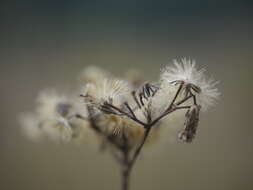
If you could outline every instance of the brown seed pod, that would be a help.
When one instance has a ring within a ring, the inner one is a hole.
[[[185,113],[186,119],[184,125],[184,129],[179,133],[178,138],[184,142],[191,143],[194,138],[196,134],[197,129],[199,120],[199,115],[201,107],[200,105],[192,105],[190,109],[188,110],[186,114]]]

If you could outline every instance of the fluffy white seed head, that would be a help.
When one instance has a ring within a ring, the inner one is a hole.
[[[180,83],[183,84],[183,90],[188,90],[190,86],[192,88],[191,92],[196,95],[198,103],[202,106],[202,110],[204,111],[209,107],[213,105],[219,96],[219,94],[218,90],[215,86],[219,83],[218,82],[212,79],[208,79],[205,75],[205,69],[197,69],[195,61],[189,59],[183,58],[180,63],[176,60],[175,59],[173,65],[170,65],[166,67],[162,70],[160,80],[161,78],[162,83],[167,83],[167,85]]]
[[[161,79],[167,81],[167,82],[172,83],[176,81],[182,81],[186,83],[196,84],[197,83],[201,80],[204,74],[205,70],[203,69],[197,70],[195,61],[193,60],[188,59],[188,60],[185,58],[180,61],[179,63],[177,60],[173,60],[173,65],[169,65],[163,69],[161,75]]]
[[[107,102],[112,103],[116,105],[118,105],[122,103],[126,97],[131,91],[130,85],[126,82],[122,80],[109,79],[105,79],[99,83],[95,84],[89,83],[85,86],[83,95],[89,97],[91,97],[94,102],[97,103],[102,103],[106,101]]]
[[[36,111],[34,114],[29,114],[22,117],[22,123],[26,124],[23,128],[25,133],[33,139],[38,139],[46,137],[56,142],[63,141],[67,141],[71,140],[73,132],[70,123],[70,119],[74,111],[74,103],[68,100],[67,96],[62,95],[51,89],[46,89],[48,90],[41,91],[38,96],[37,100]]]
[[[61,116],[61,109],[67,109],[67,105],[71,106],[71,104],[67,97],[63,95],[56,92],[55,90],[51,89],[47,89],[40,92],[37,99],[37,108],[36,110],[38,114],[42,119],[47,118],[45,119],[52,118],[56,118]],[[63,106],[66,105],[66,107]],[[68,110],[66,110],[67,113]],[[62,107],[60,106],[63,105]]]
[[[55,118],[51,118],[43,119],[43,120],[38,116],[40,115],[32,114],[25,114],[20,117],[20,119],[23,133],[31,140],[34,141],[39,141],[45,138],[52,140],[50,141],[59,142],[68,142],[71,140],[72,134],[73,133],[71,128],[68,122],[65,118],[59,118],[61,117]]]

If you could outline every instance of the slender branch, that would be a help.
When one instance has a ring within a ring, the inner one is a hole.
[[[131,170],[135,163],[144,145],[146,141],[148,136],[151,129],[151,127],[149,127],[145,129],[145,132],[142,140],[140,144],[134,153],[133,157],[132,158],[129,163],[129,166],[130,170]]]
[[[141,106],[136,96],[136,91],[134,91],[133,90],[132,95],[136,103],[139,108],[140,110],[141,108]]]
[[[149,133],[151,129],[151,127],[147,128],[145,128],[145,133],[141,142],[137,149],[136,149],[132,158],[130,158],[129,150],[130,150],[127,145],[127,141],[124,140],[124,144],[126,145],[124,149],[120,149],[122,150],[123,158],[121,164],[122,169],[121,174],[122,181],[121,186],[122,184],[122,190],[128,190],[129,188],[129,184],[131,171],[142,149],[145,143]]]
[[[191,96],[192,94],[193,100],[194,105],[198,105],[197,104],[196,96],[190,91]]]
[[[121,173],[122,181],[122,190],[128,190],[129,188],[130,169],[129,164],[129,156],[130,150],[128,140],[126,136],[124,128],[123,129],[123,133],[122,137],[123,141],[123,145],[121,150],[122,154],[122,163],[121,165],[122,169]]]
[[[120,113],[128,117],[138,123],[144,126],[146,126],[146,123],[143,122],[136,118],[132,116],[128,113],[113,105],[108,103],[104,104],[114,109]]]
[[[139,120],[136,116],[131,108],[127,102],[125,104],[128,109],[130,112],[130,114],[115,106],[109,103],[105,103],[104,105],[106,110],[106,106],[107,108],[108,113],[119,115],[114,111],[111,109],[113,109],[117,111],[119,113],[126,116],[136,122],[140,124],[145,128],[147,128],[151,127],[164,117],[168,115],[170,113],[178,109],[186,109],[189,107],[177,107],[180,105],[192,97],[193,97],[194,103],[196,103],[196,98],[192,93],[188,96],[186,97],[182,100],[176,103],[175,102],[183,86],[183,83],[181,83],[173,99],[168,107],[164,112],[164,113],[159,116],[151,122],[151,118],[147,118],[150,120],[146,123],[145,123]],[[133,96],[138,106],[140,106],[138,100],[135,95],[135,91],[132,92]],[[140,95],[140,101],[142,101],[142,95]],[[173,107],[174,106],[176,107]]]
[[[154,125],[164,117],[168,115],[170,113],[176,110],[176,108],[172,108],[172,109],[166,111],[151,122],[149,125],[152,126]]]
[[[190,106],[185,106],[177,107],[186,101],[193,96],[191,95],[187,97],[180,101],[175,104],[176,105],[172,104],[170,105],[167,110],[165,110],[163,114],[162,114],[152,121],[149,125],[152,126],[154,125],[164,117],[168,115],[170,113],[175,111],[179,109],[188,109],[189,107]],[[174,98],[175,100],[171,102],[175,102],[176,99]],[[175,106],[174,108],[173,105]]]
[[[193,95],[190,95],[186,97],[182,100],[176,103],[175,105],[180,105],[185,102],[189,99],[193,97]]]
[[[178,106],[180,107],[176,107],[175,110],[184,109],[188,109],[192,107],[190,106]]]
[[[139,99],[141,103],[142,106],[144,106],[143,98],[143,94],[141,93],[139,93]]]
[[[127,102],[123,103],[125,104],[127,108],[130,112],[135,119],[136,117],[136,116],[131,108]]]
[[[123,152],[123,159],[122,163],[121,167],[122,166],[121,176],[122,180],[121,178],[122,181],[121,183],[122,187],[121,185],[122,190],[128,190],[129,188],[130,174],[129,159],[129,153],[130,152],[127,151]]]
[[[183,83],[181,83],[172,101],[167,109],[167,110],[171,109],[174,104],[174,103],[176,100],[183,86]]]

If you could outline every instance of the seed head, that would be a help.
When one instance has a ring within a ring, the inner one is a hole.
[[[174,64],[166,67],[162,71],[160,79],[161,79],[162,83],[173,84],[175,85],[180,84],[182,85],[182,91],[184,92],[184,96],[186,96],[192,94],[196,95],[198,103],[199,104],[201,105],[203,111],[204,110],[213,105],[218,98],[220,94],[215,86],[219,83],[212,78],[210,79],[205,76],[205,69],[197,69],[195,61],[189,59],[183,58],[180,63],[176,60],[174,60]]]

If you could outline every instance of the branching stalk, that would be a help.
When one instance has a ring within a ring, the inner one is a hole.
[[[176,93],[168,107],[162,114],[155,119],[152,120],[150,114],[146,123],[138,119],[133,110],[127,102],[124,103],[128,111],[127,112],[115,106],[111,103],[105,102],[101,107],[101,111],[104,111],[105,113],[118,115],[125,116],[143,126],[145,131],[141,141],[137,147],[134,151],[128,144],[127,138],[123,132],[122,142],[120,145],[112,136],[108,136],[104,131],[103,132],[97,124],[96,119],[92,115],[92,108],[87,107],[89,115],[89,120],[91,124],[91,127],[98,135],[103,136],[118,150],[120,154],[116,152],[111,151],[112,155],[121,166],[121,190],[129,190],[130,176],[132,169],[135,164],[137,159],[141,152],[153,126],[157,124],[160,120],[169,114],[177,110],[182,109],[190,109],[191,106],[179,106],[184,103],[191,98],[193,98],[193,103],[196,104],[196,99],[195,95],[191,93],[180,101],[176,102],[181,91],[183,87],[183,83],[181,83]],[[139,101],[137,98],[134,91],[132,94],[135,101],[139,108],[144,105],[143,101],[143,97],[147,99],[150,94],[150,89],[146,87],[145,91],[139,95]],[[76,116],[77,118],[86,120],[88,119],[81,116],[77,114]],[[133,155],[129,152],[133,151]]]

